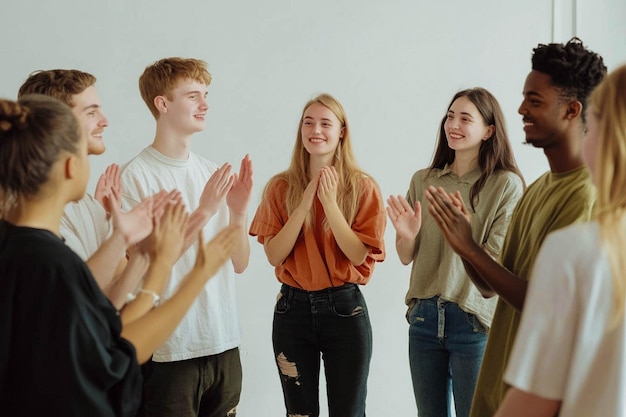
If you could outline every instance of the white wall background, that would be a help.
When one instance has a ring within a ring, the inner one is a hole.
[[[340,99],[346,108],[353,131],[354,147],[362,167],[377,179],[385,195],[404,194],[413,171],[428,165],[432,156],[438,124],[452,95],[460,89],[481,85],[496,95],[505,112],[516,157],[528,183],[548,168],[541,151],[522,146],[521,118],[517,115],[524,79],[530,68],[531,49],[539,43],[566,41],[576,33],[589,47],[603,55],[610,70],[626,60],[626,0],[493,0],[432,2],[415,0],[320,0],[313,2],[288,1],[148,0],[57,1],[3,0],[0,9],[0,97],[13,98],[29,73],[38,69],[77,68],[97,75],[97,85],[110,126],[106,131],[107,154],[92,159],[92,190],[98,174],[111,162],[124,163],[152,141],[154,122],[138,94],[137,81],[145,66],[165,56],[195,57],[206,60],[215,79],[209,90],[210,109],[206,131],[195,136],[192,150],[218,163],[228,161],[236,165],[246,152],[253,158],[256,184],[250,209],[252,217],[264,185],[272,174],[287,168],[302,107],[310,97],[326,91]],[[363,288],[370,310],[374,334],[374,352],[369,382],[368,411],[369,416],[414,415],[415,410],[408,367],[403,297],[408,286],[409,268],[401,265],[395,252],[393,227],[389,225],[386,235],[388,258],[378,266],[371,283]],[[243,335],[242,354],[245,381],[238,415],[259,417],[284,415],[282,396],[273,358],[270,335],[273,303],[279,286],[259,244],[253,241],[250,268],[239,278],[239,298]],[[323,416],[327,414],[322,397]]]

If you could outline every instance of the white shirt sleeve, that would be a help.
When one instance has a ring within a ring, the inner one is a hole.
[[[106,212],[99,202],[90,195],[86,194],[79,202],[72,202],[67,204],[60,225],[60,232],[64,239],[66,244],[86,262],[98,249],[104,240],[110,235],[112,228],[111,222],[107,217]]]

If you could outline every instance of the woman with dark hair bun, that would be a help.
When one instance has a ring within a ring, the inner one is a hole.
[[[69,107],[57,100],[43,95],[26,95],[18,101],[0,100],[0,248],[0,394],[0,416],[135,416],[141,397],[141,377],[139,363],[146,361],[154,350],[169,336],[209,277],[228,259],[235,245],[236,229],[226,229],[207,245],[201,245],[195,265],[173,297],[122,327],[120,315],[99,288],[86,264],[64,243],[59,233],[60,223],[65,204],[82,198],[86,188],[89,171],[86,139]],[[155,219],[150,241],[150,265],[147,274],[168,274],[181,249],[188,215],[183,204],[179,201],[167,206]]]

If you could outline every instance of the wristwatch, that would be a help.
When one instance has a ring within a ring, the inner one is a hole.
[[[147,294],[152,296],[153,300],[153,307],[157,307],[160,303],[160,296],[154,291],[141,288],[136,292],[138,293],[134,294],[129,292],[127,295],[126,300],[127,304],[128,303],[132,301],[136,298],[138,294],[142,293]]]

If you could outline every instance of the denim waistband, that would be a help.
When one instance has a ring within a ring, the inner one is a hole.
[[[290,286],[283,283],[281,287],[281,291],[285,297],[286,296],[296,299],[316,299],[332,297],[332,295],[342,292],[351,290],[358,289],[358,284],[348,283],[338,287],[331,287],[321,290],[309,291]]]

